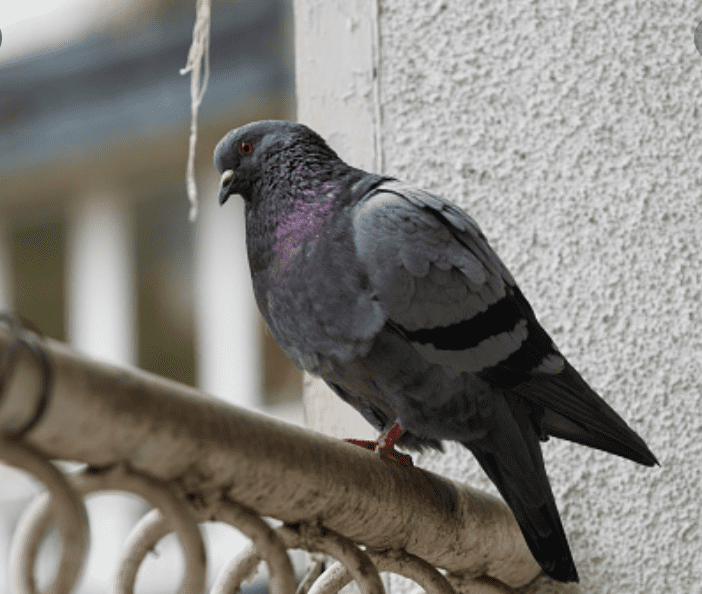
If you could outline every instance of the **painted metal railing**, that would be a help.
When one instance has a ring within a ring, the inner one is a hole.
[[[353,579],[364,594],[380,594],[385,591],[378,572],[391,572],[411,578],[430,594],[473,592],[540,591],[547,582],[550,592],[558,587],[539,574],[510,511],[500,500],[417,468],[409,468],[357,447],[223,403],[185,386],[136,369],[120,369],[80,356],[61,343],[36,335],[8,317],[0,327],[0,461],[32,474],[47,490],[28,507],[14,536],[11,557],[12,575],[7,577],[16,593],[35,594],[34,566],[40,544],[50,523],[56,521],[61,535],[60,562],[49,593],[66,594],[74,589],[86,559],[88,525],[83,498],[92,492],[118,490],[138,495],[155,507],[134,528],[120,564],[115,592],[131,594],[140,564],[159,539],[171,531],[178,534],[187,566],[180,593],[201,594],[205,587],[206,554],[197,523],[215,521],[232,525],[251,540],[251,545],[216,578],[212,593],[234,593],[262,560],[269,566],[271,591],[278,594],[295,594],[296,584],[287,550],[297,548],[328,555],[338,560],[321,575],[311,573],[299,587],[301,592],[332,594]],[[87,465],[74,475],[61,473],[50,460],[78,461]],[[271,528],[264,516],[283,521],[281,528]]]

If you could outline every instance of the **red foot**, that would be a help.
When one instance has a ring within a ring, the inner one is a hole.
[[[372,451],[377,451],[381,456],[385,456],[396,460],[405,466],[413,466],[412,458],[409,455],[403,454],[394,449],[394,445],[406,431],[396,422],[388,431],[380,435],[377,441],[362,440],[354,439],[346,439],[345,441]]]

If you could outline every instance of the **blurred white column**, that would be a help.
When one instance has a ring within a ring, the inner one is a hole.
[[[6,225],[0,223],[0,311],[11,309],[13,300],[13,279],[11,259],[9,231]]]
[[[195,306],[198,384],[200,389],[238,406],[261,409],[261,349],[258,316],[252,289],[246,251],[243,201],[235,195],[221,208],[217,200],[219,179],[212,175],[201,186],[201,208],[196,230],[195,263]]]
[[[125,197],[109,192],[96,191],[85,195],[75,204],[69,224],[68,241],[68,309],[67,316],[69,340],[73,346],[89,355],[118,364],[134,365],[136,357],[134,229],[132,222],[131,205]]]
[[[90,356],[119,365],[134,365],[136,361],[136,297],[135,240],[131,202],[124,196],[108,191],[95,191],[86,194],[75,202],[69,220],[67,262],[67,319],[69,340],[74,347]],[[137,499],[118,494],[106,494],[87,500],[90,524],[91,545],[87,568],[78,591],[85,593],[106,592],[112,588],[113,576],[127,535],[144,511],[144,504]]]

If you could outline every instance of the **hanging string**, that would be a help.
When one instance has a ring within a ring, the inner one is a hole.
[[[191,124],[189,142],[189,151],[186,176],[186,185],[190,206],[189,219],[192,223],[196,220],[198,212],[198,206],[197,189],[195,179],[195,158],[197,135],[197,121],[199,108],[209,80],[209,48],[210,32],[211,0],[197,0],[196,9],[196,19],[193,32],[193,40],[188,55],[186,66],[180,70],[181,76],[191,72],[191,83],[190,87],[191,101]],[[201,71],[204,64],[204,73]]]

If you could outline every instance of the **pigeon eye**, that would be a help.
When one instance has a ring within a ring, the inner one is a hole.
[[[252,143],[251,142],[243,141],[239,147],[239,151],[242,155],[247,156],[251,154],[252,154],[254,148]]]

